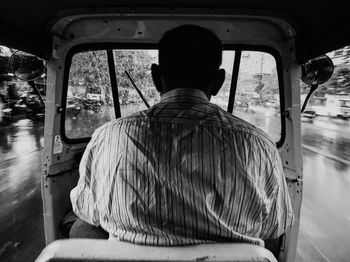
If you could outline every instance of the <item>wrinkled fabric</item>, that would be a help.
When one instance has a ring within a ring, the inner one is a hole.
[[[104,228],[113,238],[134,243],[161,246],[182,245],[215,242],[242,242],[263,245],[263,239],[278,238],[293,222],[293,213],[280,158],[274,142],[263,131],[211,104],[204,93],[198,90],[175,89],[163,95],[161,101],[149,109],[108,123],[96,130],[82,157],[79,170],[80,176],[78,184],[71,192],[71,198],[73,209],[77,216],[89,223]]]

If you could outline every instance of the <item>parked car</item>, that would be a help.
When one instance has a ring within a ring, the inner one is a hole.
[[[81,112],[82,106],[79,101],[80,100],[73,99],[69,99],[68,97],[66,107],[66,114],[69,116],[73,116],[75,117]]]

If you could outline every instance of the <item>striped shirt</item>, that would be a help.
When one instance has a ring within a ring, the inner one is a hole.
[[[108,123],[96,130],[82,157],[79,170],[80,178],[77,185],[71,192],[71,199],[74,211],[78,217],[91,224],[104,228],[112,238],[139,244],[164,246],[219,242],[241,242],[262,245],[264,239],[276,238],[292,225],[293,213],[280,158],[274,142],[262,131],[250,124],[228,113],[210,102],[203,92],[195,89],[175,89],[163,95],[160,102],[149,109]]]

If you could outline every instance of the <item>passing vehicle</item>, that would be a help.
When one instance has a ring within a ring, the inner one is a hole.
[[[345,98],[340,98],[339,101],[341,112],[341,116],[342,118],[346,118],[346,119],[350,118],[350,96],[349,96]]]
[[[25,117],[40,117],[44,115],[44,111],[45,107],[44,105],[45,99],[41,94],[31,90],[13,99],[8,99],[9,95],[5,98],[0,98],[3,105],[1,111],[2,111],[4,120],[10,121],[10,122],[16,119],[21,119]],[[6,96],[1,96],[4,97]]]
[[[330,110],[326,107],[327,99],[324,97],[312,97],[309,102],[309,108],[310,108],[315,111],[316,115],[319,116],[331,116],[331,114]]]
[[[348,94],[326,94],[325,96],[319,97],[313,97],[310,99],[309,108],[313,109],[316,113],[316,115],[337,118],[348,119],[350,116],[350,95]]]
[[[326,107],[329,108],[329,116],[334,117],[342,118],[345,119],[350,118],[350,94],[346,94],[342,95],[341,94],[335,95],[327,95],[329,94],[325,95],[326,103]]]
[[[302,118],[313,119],[317,116],[316,113],[316,111],[311,107],[306,107],[304,111],[302,112],[301,116]]]
[[[301,108],[306,109],[300,103],[300,76],[315,90],[318,84],[326,82],[333,70],[332,65],[321,55],[350,43],[349,18],[346,8],[337,8],[336,13],[332,8],[342,6],[340,1],[333,1],[331,10],[328,4],[313,0],[301,2],[289,1],[226,1],[184,0],[154,1],[98,1],[94,0],[80,1],[71,0],[53,1],[14,0],[0,2],[0,44],[13,47],[44,60],[47,71],[47,81],[45,109],[44,146],[41,179],[41,188],[46,246],[37,261],[246,261],[268,261],[295,262],[303,188],[303,179],[301,137]],[[127,90],[125,70],[133,70],[133,76],[139,76],[135,83],[144,94],[149,93],[148,101],[152,101],[154,92],[147,92],[141,88],[150,87],[150,76],[144,68],[157,61],[157,44],[163,33],[170,29],[183,24],[196,24],[213,30],[222,41],[224,49],[223,66],[227,73],[222,95],[217,103],[227,111],[241,116],[271,134],[280,153],[296,222],[278,241],[278,252],[274,255],[266,248],[250,245],[230,243],[182,247],[142,247],[124,243],[118,244],[105,240],[70,240],[62,226],[72,210],[69,195],[79,177],[78,167],[81,156],[94,130],[112,119],[122,117],[144,108],[144,104],[130,103],[130,107],[121,107],[121,89]],[[85,93],[89,90],[96,90],[103,99],[112,98],[113,102],[104,103],[100,110],[93,114],[78,114],[75,120],[68,117],[71,96],[73,85],[76,92]],[[245,92],[257,91],[279,98],[274,103],[279,109],[264,110],[264,106],[254,103],[254,109],[244,110],[236,109],[235,105],[241,103],[234,98]],[[34,78],[41,70],[23,70],[26,61],[36,64],[30,59],[23,59],[23,64],[16,64],[21,77]]]

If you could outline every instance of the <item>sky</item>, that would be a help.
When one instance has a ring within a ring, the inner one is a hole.
[[[0,55],[3,56],[11,56],[12,53],[8,47],[4,46],[1,46],[0,44]]]

